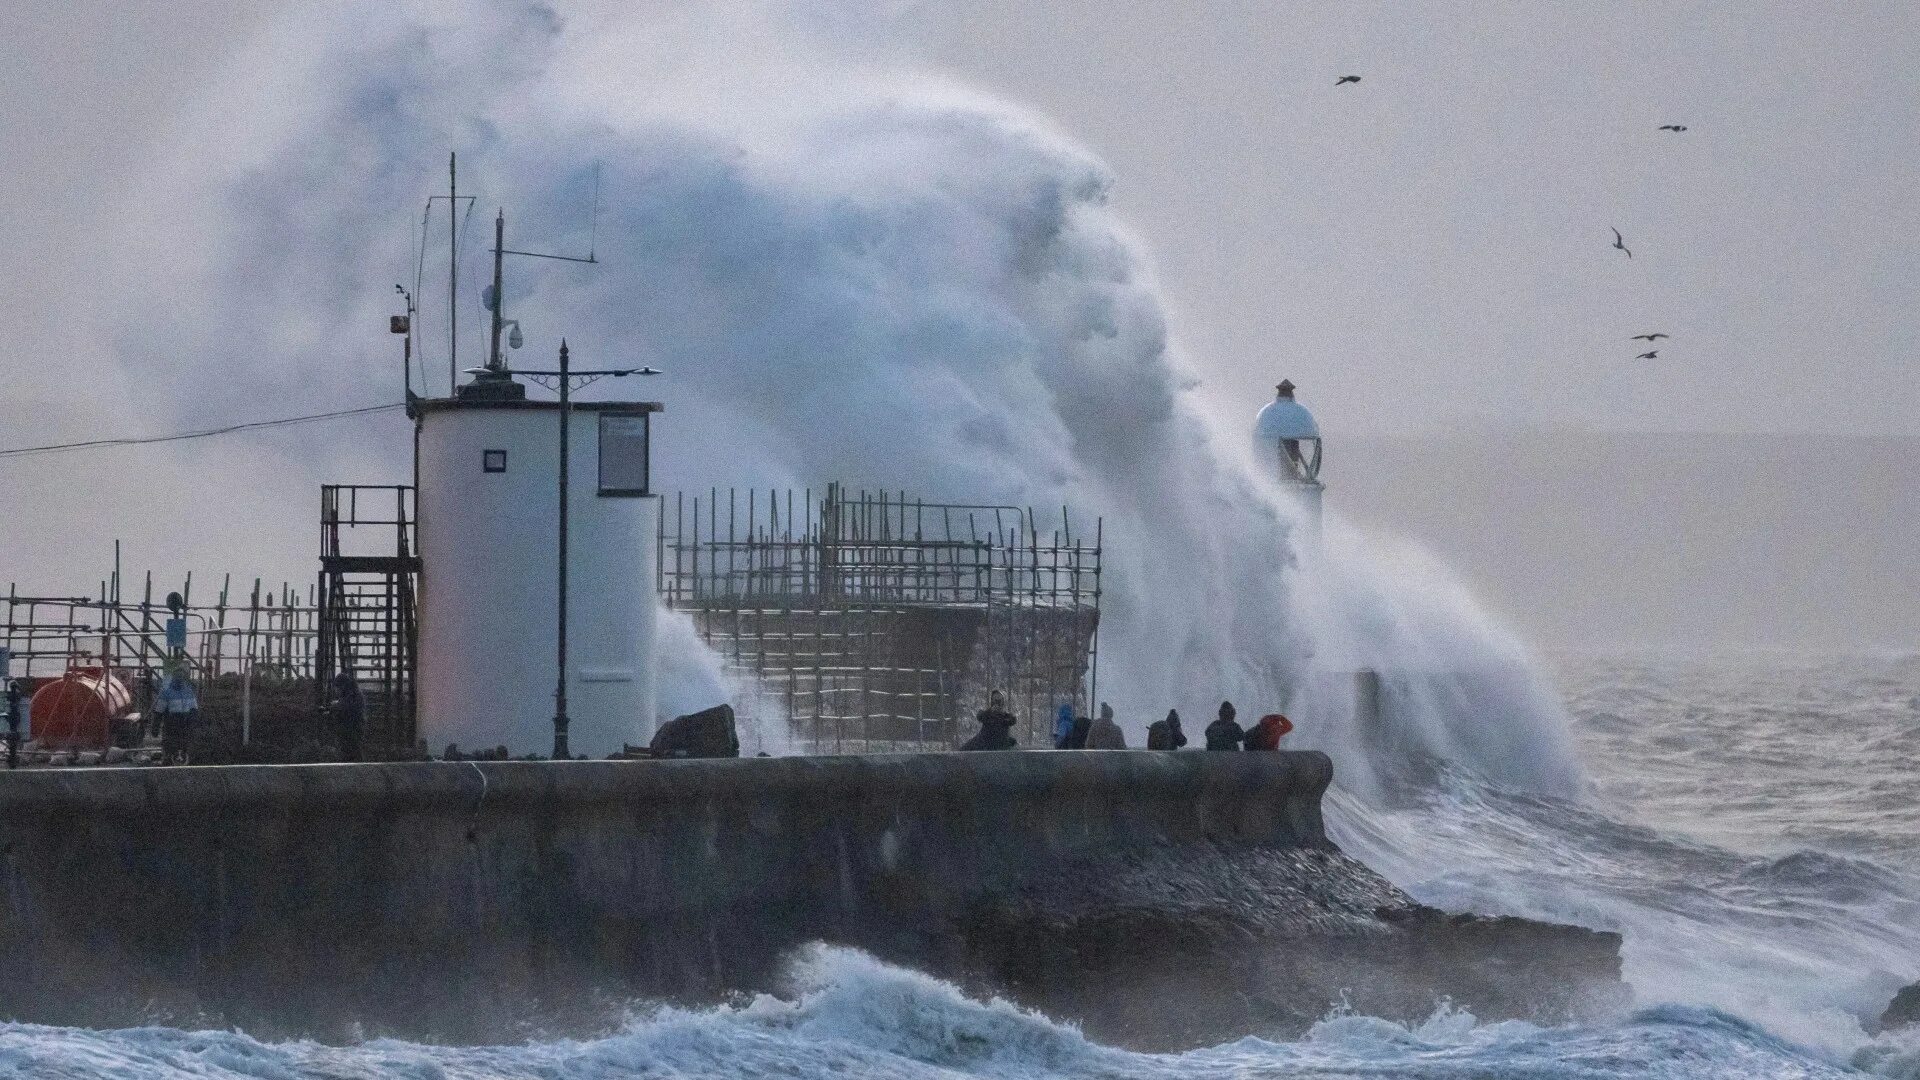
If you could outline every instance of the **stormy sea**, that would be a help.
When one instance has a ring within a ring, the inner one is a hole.
[[[1655,654],[1554,654],[1549,664],[1568,705],[1591,793],[1574,801],[1518,793],[1463,775],[1435,774],[1424,787],[1383,798],[1336,790],[1328,821],[1340,844],[1422,900],[1447,909],[1527,915],[1622,931],[1631,1004],[1608,1021],[1552,1026],[1516,1021],[1485,1023],[1441,1000],[1420,1023],[1357,1015],[1335,1002],[1304,1037],[1284,1040],[1256,1030],[1226,1044],[1152,1055],[1099,1044],[1066,1023],[1005,1000],[972,999],[947,983],[847,950],[818,945],[794,956],[790,990],[698,1011],[635,1001],[623,1026],[594,1038],[517,1037],[496,1046],[442,1047],[378,1037],[372,1017],[367,1038],[350,1045],[258,1041],[243,1032],[154,1027],[101,1031],[14,1024],[0,1026],[0,1077],[496,1078],[681,1077],[1182,1077],[1186,1076],[1687,1077],[1920,1076],[1920,1033],[1874,1033],[1874,1021],[1895,990],[1920,974],[1920,814],[1911,789],[1911,763],[1920,752],[1920,654],[1758,652],[1689,657]]]

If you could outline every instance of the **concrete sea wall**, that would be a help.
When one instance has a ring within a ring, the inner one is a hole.
[[[26,771],[0,778],[0,1015],[62,1024],[232,1023],[261,1034],[377,1031],[451,1040],[497,1039],[581,1010],[613,1012],[635,996],[696,998],[770,985],[786,950],[806,940],[842,941],[955,977],[995,973],[1034,924],[1016,917],[1064,873],[1113,882],[1168,852],[1225,851],[1322,859],[1300,873],[1355,878],[1351,915],[1399,894],[1329,848],[1319,809],[1333,766],[1320,754],[1022,753],[651,762],[432,763]],[[1130,903],[1092,895],[1081,904]]]

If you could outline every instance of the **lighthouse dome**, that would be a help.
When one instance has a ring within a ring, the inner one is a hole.
[[[1317,424],[1311,413],[1292,396],[1293,384],[1284,381],[1279,388],[1279,395],[1260,410],[1255,420],[1254,437],[1262,446],[1269,446],[1281,440],[1317,439],[1319,435]]]

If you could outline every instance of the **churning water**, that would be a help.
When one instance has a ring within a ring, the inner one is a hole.
[[[1481,1023],[1438,1002],[1430,1019],[1411,1026],[1334,1010],[1301,1039],[1247,1038],[1178,1054],[1140,1054],[1092,1043],[1070,1027],[1002,1001],[973,1001],[943,982],[844,950],[819,948],[797,959],[794,992],[704,1011],[636,1007],[626,1027],[599,1038],[455,1049],[373,1038],[351,1047],[259,1042],[242,1033],[151,1028],[102,1032],[17,1025],[0,1025],[0,1077],[542,1078],[724,1076],[755,1077],[1076,1077],[1293,1076],[1526,1077],[1810,1077],[1856,1073],[1920,1078],[1920,1035],[1869,1037],[1860,1018],[1877,1014],[1897,986],[1920,976],[1920,813],[1911,794],[1911,762],[1920,750],[1920,655],[1750,655],[1684,659],[1657,656],[1555,657],[1579,748],[1598,790],[1579,801],[1504,790],[1454,775],[1384,811],[1347,792],[1335,797],[1331,821],[1343,845],[1425,900],[1443,906],[1551,917],[1622,930],[1635,1010],[1611,1022],[1548,1028],[1520,1022]]]

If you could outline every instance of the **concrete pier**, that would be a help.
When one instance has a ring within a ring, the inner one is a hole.
[[[1080,852],[1218,840],[1282,848],[1325,844],[1319,806],[1332,766],[1319,754],[1007,753],[654,762],[446,763],[33,771],[0,777],[0,964],[8,984],[0,1009],[17,1018],[96,1023],[137,1022],[149,1007],[300,1026],[300,1018],[413,1015],[405,1029],[461,1027],[467,986],[491,983],[543,998],[582,985],[675,996],[755,985],[785,946],[807,939],[934,936],[982,896],[1017,887]]]
[[[489,1041],[614,1023],[633,1000],[713,1000],[731,991],[774,989],[791,948],[812,940],[850,944],[982,990],[1006,991],[1140,1041],[1175,1045],[1225,1015],[1195,983],[1191,1023],[1162,1002],[1151,1013],[1166,1029],[1149,1032],[1119,1003],[1087,993],[1104,982],[1194,978],[1222,942],[1244,963],[1251,938],[1285,943],[1284,964],[1247,967],[1248,980],[1285,969],[1284,1019],[1313,1018],[1377,959],[1382,987],[1455,986],[1436,957],[1459,953],[1502,972],[1538,967],[1542,985],[1573,985],[1568,966],[1605,977],[1617,971],[1617,937],[1541,926],[1512,950],[1493,921],[1466,930],[1417,904],[1326,842],[1320,807],[1333,767],[1319,752],[1247,754],[1119,751],[629,762],[441,763],[33,771],[0,776],[0,1014],[11,1019],[108,1027],[144,1023],[237,1025],[260,1036],[383,1034],[451,1041]]]

